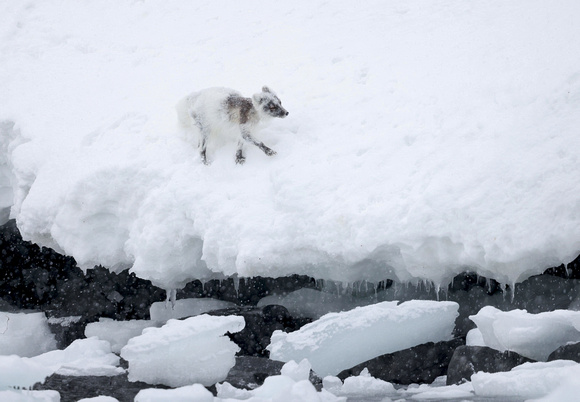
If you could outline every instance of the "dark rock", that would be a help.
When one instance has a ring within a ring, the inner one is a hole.
[[[284,364],[285,363],[262,357],[246,356],[237,356],[235,365],[230,371],[225,381],[237,388],[248,389],[254,389],[263,384],[264,381],[267,377],[280,374],[281,369]]]
[[[491,373],[508,371],[517,366],[527,362],[534,361],[514,352],[507,351],[501,352],[488,347],[476,346],[460,346],[454,352],[450,362],[447,374],[447,384],[449,385],[462,383],[470,380],[473,374],[480,371]]]
[[[84,334],[85,328],[88,323],[87,320],[80,316],[72,316],[74,317],[52,318],[48,319],[48,324],[50,331],[54,334],[58,349],[64,349],[74,341],[85,337]]]
[[[561,265],[557,267],[550,268],[545,271],[544,274],[557,276],[562,278],[571,279],[580,279],[580,255],[574,260],[566,265]]]
[[[23,240],[14,221],[12,220],[0,227],[0,298],[11,305],[21,309],[34,309],[46,312],[49,317],[82,316],[85,321],[96,321],[100,317],[107,317],[119,320],[138,319],[149,319],[149,307],[153,302],[165,299],[165,291],[152,285],[150,281],[140,279],[126,271],[113,273],[102,267],[96,267],[84,273],[76,264],[73,258],[61,255],[49,248],[41,247]]]
[[[437,377],[447,374],[447,368],[455,349],[464,343],[463,339],[458,338],[448,341],[435,343],[431,342],[393,353],[380,356],[341,372],[337,376],[343,380],[348,377],[359,375],[362,370],[366,367],[372,376],[386,381],[400,384],[423,383],[431,383]]]
[[[559,360],[571,360],[580,363],[580,341],[579,343],[575,343],[562,346],[557,349],[548,356],[548,361]]]
[[[257,277],[236,279],[232,278],[228,278],[220,280],[211,280],[203,283],[198,280],[193,281],[189,283],[182,289],[177,291],[177,299],[192,298],[209,297],[232,302],[241,305],[247,305],[252,306],[257,304],[259,300],[266,296],[276,293],[288,293],[303,288],[316,288],[316,281],[312,278],[302,275],[292,275],[287,277],[273,278]]]
[[[285,307],[277,305],[270,305],[262,307],[237,307],[213,311],[208,313],[209,315],[222,316],[234,315],[243,316],[245,320],[245,326],[242,331],[232,334],[228,334],[231,340],[237,344],[241,349],[238,355],[265,357],[269,357],[269,351],[265,349],[270,343],[271,334],[276,330],[291,331],[298,329],[297,324]]]
[[[75,402],[83,398],[89,398],[99,396],[110,396],[115,398],[121,402],[132,402],[136,394],[142,389],[155,388],[160,388],[167,389],[168,387],[157,385],[156,386],[141,382],[129,382],[126,374],[109,377],[105,376],[65,376],[54,374],[46,379],[44,384],[37,384],[32,388],[35,390],[57,390],[60,394],[61,402]]]

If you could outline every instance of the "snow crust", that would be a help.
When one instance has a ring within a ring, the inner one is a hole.
[[[153,384],[162,384],[174,387],[179,387],[196,383],[208,386],[225,379],[229,371],[235,364],[235,354],[241,349],[224,335],[227,332],[234,333],[242,330],[245,325],[244,317],[232,316],[222,316],[218,317],[210,316],[204,314],[184,320],[170,320],[160,328],[148,328],[143,331],[142,335],[131,338],[125,347],[121,351],[121,356],[129,362],[129,381],[141,381]]]
[[[428,279],[440,285],[467,268],[505,283],[513,283],[575,258],[580,253],[580,166],[575,150],[580,148],[580,37],[576,18],[580,5],[576,0],[558,2],[494,1],[466,5],[448,1],[413,4],[405,1],[375,2],[365,7],[352,7],[350,2],[301,1],[278,4],[256,1],[233,4],[225,0],[203,3],[173,0],[145,2],[2,2],[0,14],[0,218],[14,217],[24,238],[73,256],[85,269],[100,264],[114,270],[128,269],[164,288],[182,287],[187,281],[236,274],[243,276],[281,276],[297,273],[345,282]],[[263,129],[258,137],[279,153],[271,159],[252,147],[243,167],[234,164],[235,143],[217,150],[211,167],[200,164],[195,135],[179,127],[173,105],[189,92],[212,86],[227,86],[250,96],[267,83],[276,90],[291,115]]]
[[[540,361],[546,361],[551,353],[559,347],[571,343],[580,342],[580,311],[560,310],[535,314],[530,314],[525,310],[513,310],[505,312],[491,306],[485,306],[475,315],[470,316],[471,320],[475,322],[480,333],[484,345],[500,351],[514,351],[529,358]],[[479,335],[475,331],[469,339],[472,344],[480,343]]]
[[[358,307],[346,312],[330,313],[296,331],[289,333],[275,331],[272,335],[270,344],[267,348],[270,352],[270,358],[274,360],[287,361],[293,360],[298,361],[307,358],[313,369],[319,376],[336,375],[343,370],[381,355],[401,350],[427,342],[436,342],[450,339],[458,312],[458,304],[453,302],[417,301],[407,301],[397,306],[397,302],[385,302],[363,307]]]

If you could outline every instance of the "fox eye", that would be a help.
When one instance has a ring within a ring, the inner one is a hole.
[[[269,108],[272,112],[273,111],[277,109],[276,106],[269,106]]]

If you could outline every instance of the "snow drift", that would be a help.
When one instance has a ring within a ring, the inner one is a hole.
[[[464,4],[449,1],[415,4],[403,1],[375,2],[354,9],[350,2],[299,1],[279,4],[257,1],[234,4],[224,1],[200,3],[173,0],[145,2],[3,2],[0,11],[0,219],[15,218],[24,238],[72,256],[85,268],[100,264],[115,270],[130,268],[138,275],[166,288],[180,287],[190,280],[230,276],[282,276],[294,273],[341,281],[430,280],[443,285],[459,272],[468,269],[510,284],[575,258],[580,251],[580,167],[576,150],[580,148],[580,34],[576,16],[580,13],[578,1],[495,1]],[[210,168],[200,163],[194,134],[180,129],[174,111],[175,102],[189,92],[212,86],[232,87],[249,97],[266,83],[276,88],[291,116],[273,123],[258,134],[279,153],[272,159],[251,148],[245,166],[235,166],[233,145],[217,150]]]

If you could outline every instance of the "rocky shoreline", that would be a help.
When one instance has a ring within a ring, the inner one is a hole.
[[[580,260],[576,259],[566,267],[556,267],[516,285],[514,289],[503,287],[497,282],[468,273],[457,276],[450,286],[437,294],[434,289],[424,285],[397,289],[391,281],[386,281],[378,287],[362,290],[360,286],[338,290],[337,295],[355,295],[361,303],[372,303],[372,299],[392,291],[402,301],[416,299],[438,300],[442,298],[459,303],[459,312],[452,341],[425,344],[379,357],[341,372],[338,377],[342,379],[359,374],[366,367],[372,376],[398,385],[429,384],[439,377],[447,374],[447,384],[458,384],[468,380],[474,372],[483,369],[488,372],[506,371],[529,360],[513,352],[500,352],[481,346],[466,346],[466,334],[474,325],[468,317],[489,304],[505,310],[524,309],[532,313],[562,309],[576,309],[580,304],[578,297],[580,273]],[[73,259],[22,240],[13,220],[0,227],[0,310],[13,312],[26,310],[43,311],[47,316],[59,349],[63,349],[76,339],[84,338],[85,326],[102,318],[109,318],[119,321],[150,318],[148,309],[152,304],[166,299],[165,291],[124,271],[117,274],[99,266],[84,273],[76,265]],[[225,380],[237,388],[253,389],[261,385],[267,377],[279,374],[283,363],[271,360],[266,349],[273,331],[293,332],[317,317],[294,316],[282,305],[257,306],[260,299],[270,295],[287,295],[302,288],[323,291],[323,285],[312,278],[297,275],[289,278],[254,278],[214,280],[203,284],[196,280],[177,292],[177,299],[194,298],[212,298],[235,303],[236,307],[211,311],[210,315],[242,315],[247,325],[244,330],[229,336],[241,349],[236,358],[236,364]],[[35,385],[34,390],[57,390],[64,402],[107,394],[121,401],[131,401],[141,389],[160,387],[140,382],[129,382],[126,374],[109,377],[76,377],[53,374],[44,383]],[[569,346],[556,350],[552,359],[563,358],[580,362],[578,347]],[[321,388],[321,379],[312,374],[311,380],[317,388]],[[215,395],[215,386],[210,389]]]

